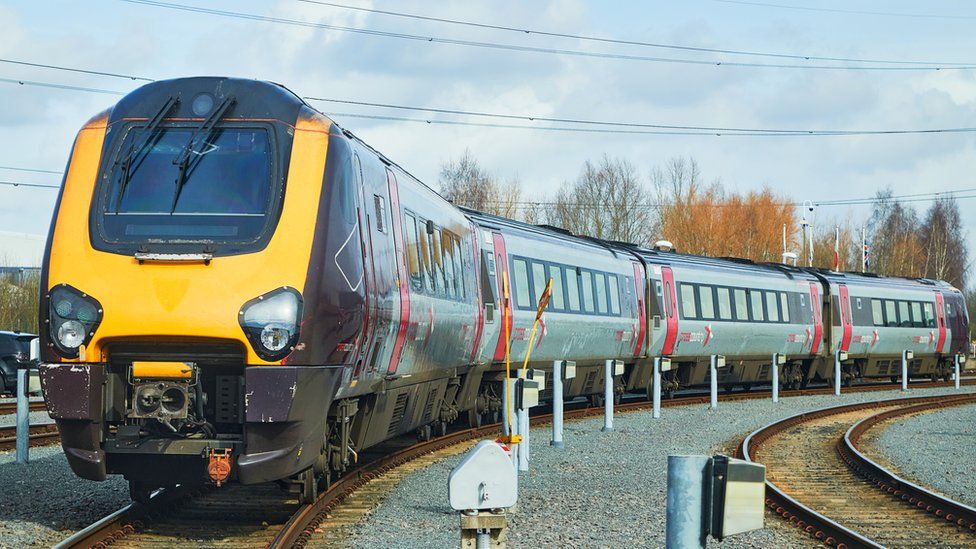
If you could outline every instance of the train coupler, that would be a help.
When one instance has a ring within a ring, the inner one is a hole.
[[[218,488],[229,478],[232,469],[231,454],[231,449],[222,448],[222,449],[209,448],[207,454],[208,463],[207,466],[208,475]]]

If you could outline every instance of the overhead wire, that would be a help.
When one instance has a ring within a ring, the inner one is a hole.
[[[933,14],[902,12],[892,12],[821,7],[805,6],[747,0],[711,0],[720,3],[772,8],[813,12],[820,12],[862,15],[914,18],[941,19],[950,19],[969,20],[976,19],[976,16],[945,14]]]
[[[790,69],[836,70],[841,71],[921,71],[966,70],[976,69],[976,65],[882,65],[845,65],[761,63],[721,60],[709,60],[639,55],[545,47],[530,46],[517,44],[446,38],[323,23],[236,11],[202,7],[155,0],[118,0],[127,3],[216,16],[328,30],[404,40],[496,50],[622,60],[695,65]]]
[[[611,44],[707,53],[813,61],[821,61],[910,65],[920,64],[950,66],[972,66],[974,63],[899,60],[823,56],[800,54],[790,54],[721,48],[715,48],[633,40],[569,33],[540,30],[525,27],[484,23],[472,21],[439,17],[330,2],[321,0],[295,0],[303,3],[388,16],[493,30],[498,30],[528,35],[534,35]]]

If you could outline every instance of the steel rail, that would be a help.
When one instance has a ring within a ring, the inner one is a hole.
[[[59,442],[59,434],[55,423],[31,424],[29,431],[29,442],[31,447],[40,446],[53,444]],[[15,448],[16,444],[16,426],[8,426],[6,427],[0,427],[0,451],[9,450]]]
[[[17,406],[16,402],[5,402],[0,404],[0,415],[8,415],[15,414]],[[46,410],[46,403],[42,401],[31,401],[29,404],[29,411],[42,411]]]
[[[883,548],[883,546],[800,502],[770,481],[766,481],[766,506],[777,515],[823,544],[840,548],[853,547]],[[743,459],[754,462],[756,451],[769,439],[793,426],[832,415],[878,407],[923,403],[941,406],[957,403],[962,404],[972,401],[976,396],[970,395],[950,396],[943,395],[920,397],[904,397],[829,407],[797,414],[768,424],[750,433],[740,445],[739,454]]]
[[[862,435],[877,424],[896,417],[945,407],[976,403],[976,394],[947,401],[921,404],[882,412],[864,419],[851,426],[838,443],[838,449],[841,457],[853,471],[873,484],[880,490],[898,500],[958,526],[976,533],[976,508],[963,504],[903,478],[871,459],[860,450],[858,443]]]

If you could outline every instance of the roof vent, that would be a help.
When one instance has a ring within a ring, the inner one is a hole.
[[[659,240],[654,243],[653,248],[656,250],[664,252],[669,252],[674,251],[674,246],[670,241],[664,240]]]

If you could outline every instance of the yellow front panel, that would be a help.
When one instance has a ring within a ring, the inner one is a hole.
[[[97,251],[91,247],[89,236],[89,213],[105,130],[106,118],[95,119],[79,133],[71,160],[54,232],[50,257],[48,288],[66,282],[100,301],[104,311],[103,319],[87,349],[87,361],[106,361],[103,344],[114,338],[184,337],[217,338],[240,341],[246,349],[248,364],[268,364],[253,352],[238,323],[239,308],[248,300],[281,286],[291,286],[303,292],[321,191],[328,140],[329,120],[317,117],[300,119],[296,126],[282,212],[275,233],[264,251],[241,255],[215,258],[209,265],[198,263],[139,263],[132,257]]]
[[[138,379],[188,379],[192,378],[192,365],[184,362],[159,362],[133,361],[131,373],[133,378]]]

